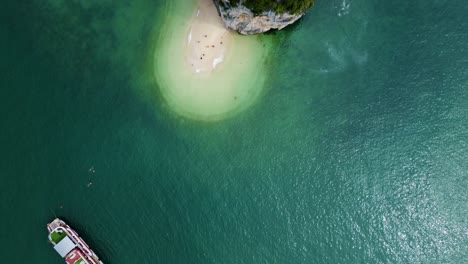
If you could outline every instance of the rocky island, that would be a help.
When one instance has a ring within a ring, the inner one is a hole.
[[[213,0],[222,19],[226,27],[245,35],[262,33],[274,29],[281,29],[295,22],[303,16],[307,11],[314,4],[314,0]]]

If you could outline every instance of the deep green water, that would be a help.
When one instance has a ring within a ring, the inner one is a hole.
[[[20,1],[6,0],[0,10],[0,176],[0,263],[64,263],[47,242],[46,223],[53,219],[53,211],[76,228],[106,263],[468,263],[468,6],[463,0],[320,1],[300,23],[274,34],[275,52],[265,66],[270,68],[271,76],[264,94],[255,105],[236,117],[217,123],[200,123],[177,117],[161,101],[150,69],[158,18],[164,14],[165,1],[144,0],[124,1],[68,1],[54,0]],[[89,179],[94,180],[91,188],[86,187]],[[92,165],[96,174],[87,172]]]

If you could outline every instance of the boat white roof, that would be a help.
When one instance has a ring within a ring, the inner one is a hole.
[[[59,255],[63,258],[72,250],[76,247],[76,244],[67,236],[54,246],[54,248],[59,254]]]

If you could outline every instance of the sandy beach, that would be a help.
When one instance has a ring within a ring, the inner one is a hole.
[[[228,31],[223,25],[221,18],[218,15],[215,7],[213,1],[207,0],[200,0],[197,7],[197,11],[192,20],[190,30],[187,39],[187,46],[185,51],[186,61],[195,73],[204,72],[211,72],[223,62],[225,58],[225,54],[226,50],[229,50],[232,39],[233,32]]]
[[[181,0],[175,0],[168,11],[164,27],[155,50],[155,76],[164,99],[171,109],[181,115],[195,119],[209,121],[222,119],[235,114],[246,108],[254,102],[261,92],[266,76],[261,67],[268,50],[268,45],[261,41],[262,36],[242,36],[226,29],[211,0],[200,0],[194,4]]]

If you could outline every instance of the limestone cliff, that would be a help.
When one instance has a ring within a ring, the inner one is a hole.
[[[313,5],[314,0],[213,0],[226,27],[245,35],[256,34],[265,32],[271,29],[281,29],[295,22],[304,15],[307,10]]]

